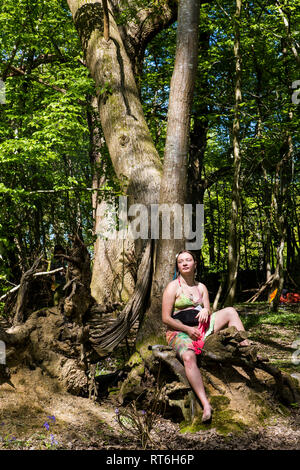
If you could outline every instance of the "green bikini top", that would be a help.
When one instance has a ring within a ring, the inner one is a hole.
[[[180,281],[180,277],[178,277],[178,280],[181,291],[180,295],[176,298],[174,305],[174,309],[173,311],[174,313],[188,308],[194,308],[201,304],[202,304],[202,295],[200,291],[198,285],[197,288],[199,293],[199,297],[197,301],[194,301],[183,293],[183,289],[181,284]]]

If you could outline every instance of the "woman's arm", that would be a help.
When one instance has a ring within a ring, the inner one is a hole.
[[[172,282],[167,285],[163,294],[162,303],[162,320],[165,325],[174,330],[181,331],[187,333],[192,340],[197,340],[200,335],[200,332],[197,327],[192,327],[185,325],[179,320],[172,318],[171,313],[172,315],[173,307],[175,302],[176,286]]]

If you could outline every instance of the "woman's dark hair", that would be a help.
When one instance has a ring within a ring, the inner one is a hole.
[[[182,250],[176,254],[175,271],[174,280],[176,276],[177,278],[178,272],[178,267],[177,260],[179,255],[183,253],[189,253],[193,258],[196,263],[197,261],[195,256],[191,251],[187,250]]]

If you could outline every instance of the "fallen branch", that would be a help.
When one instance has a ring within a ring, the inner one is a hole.
[[[44,272],[38,272],[33,274],[33,277],[36,277],[46,275],[54,274],[56,273],[64,270],[64,267],[59,267],[61,268],[57,268],[53,270]]]
[[[256,294],[246,301],[247,302],[251,302],[251,303],[255,301],[262,293],[273,281],[274,279],[274,275],[273,273],[270,277],[258,291]]]
[[[45,272],[38,272],[33,274],[32,276],[35,277],[49,275],[54,274],[58,272],[65,270],[63,269],[65,268],[61,267],[54,270]],[[20,288],[21,284],[19,284],[10,290],[5,294],[0,297],[0,301],[2,301],[12,293],[16,291]]]

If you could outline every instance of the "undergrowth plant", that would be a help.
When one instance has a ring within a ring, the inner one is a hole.
[[[148,447],[154,446],[154,443],[152,437],[153,432],[155,432],[155,424],[157,421],[159,416],[163,415],[165,406],[161,398],[163,386],[157,385],[155,389],[152,397],[147,406],[147,409],[142,409],[139,403],[141,395],[124,407],[115,409],[116,419],[117,423],[127,436],[131,436],[139,439],[141,445],[144,450]],[[159,370],[156,384],[159,384],[159,380],[160,370]]]

